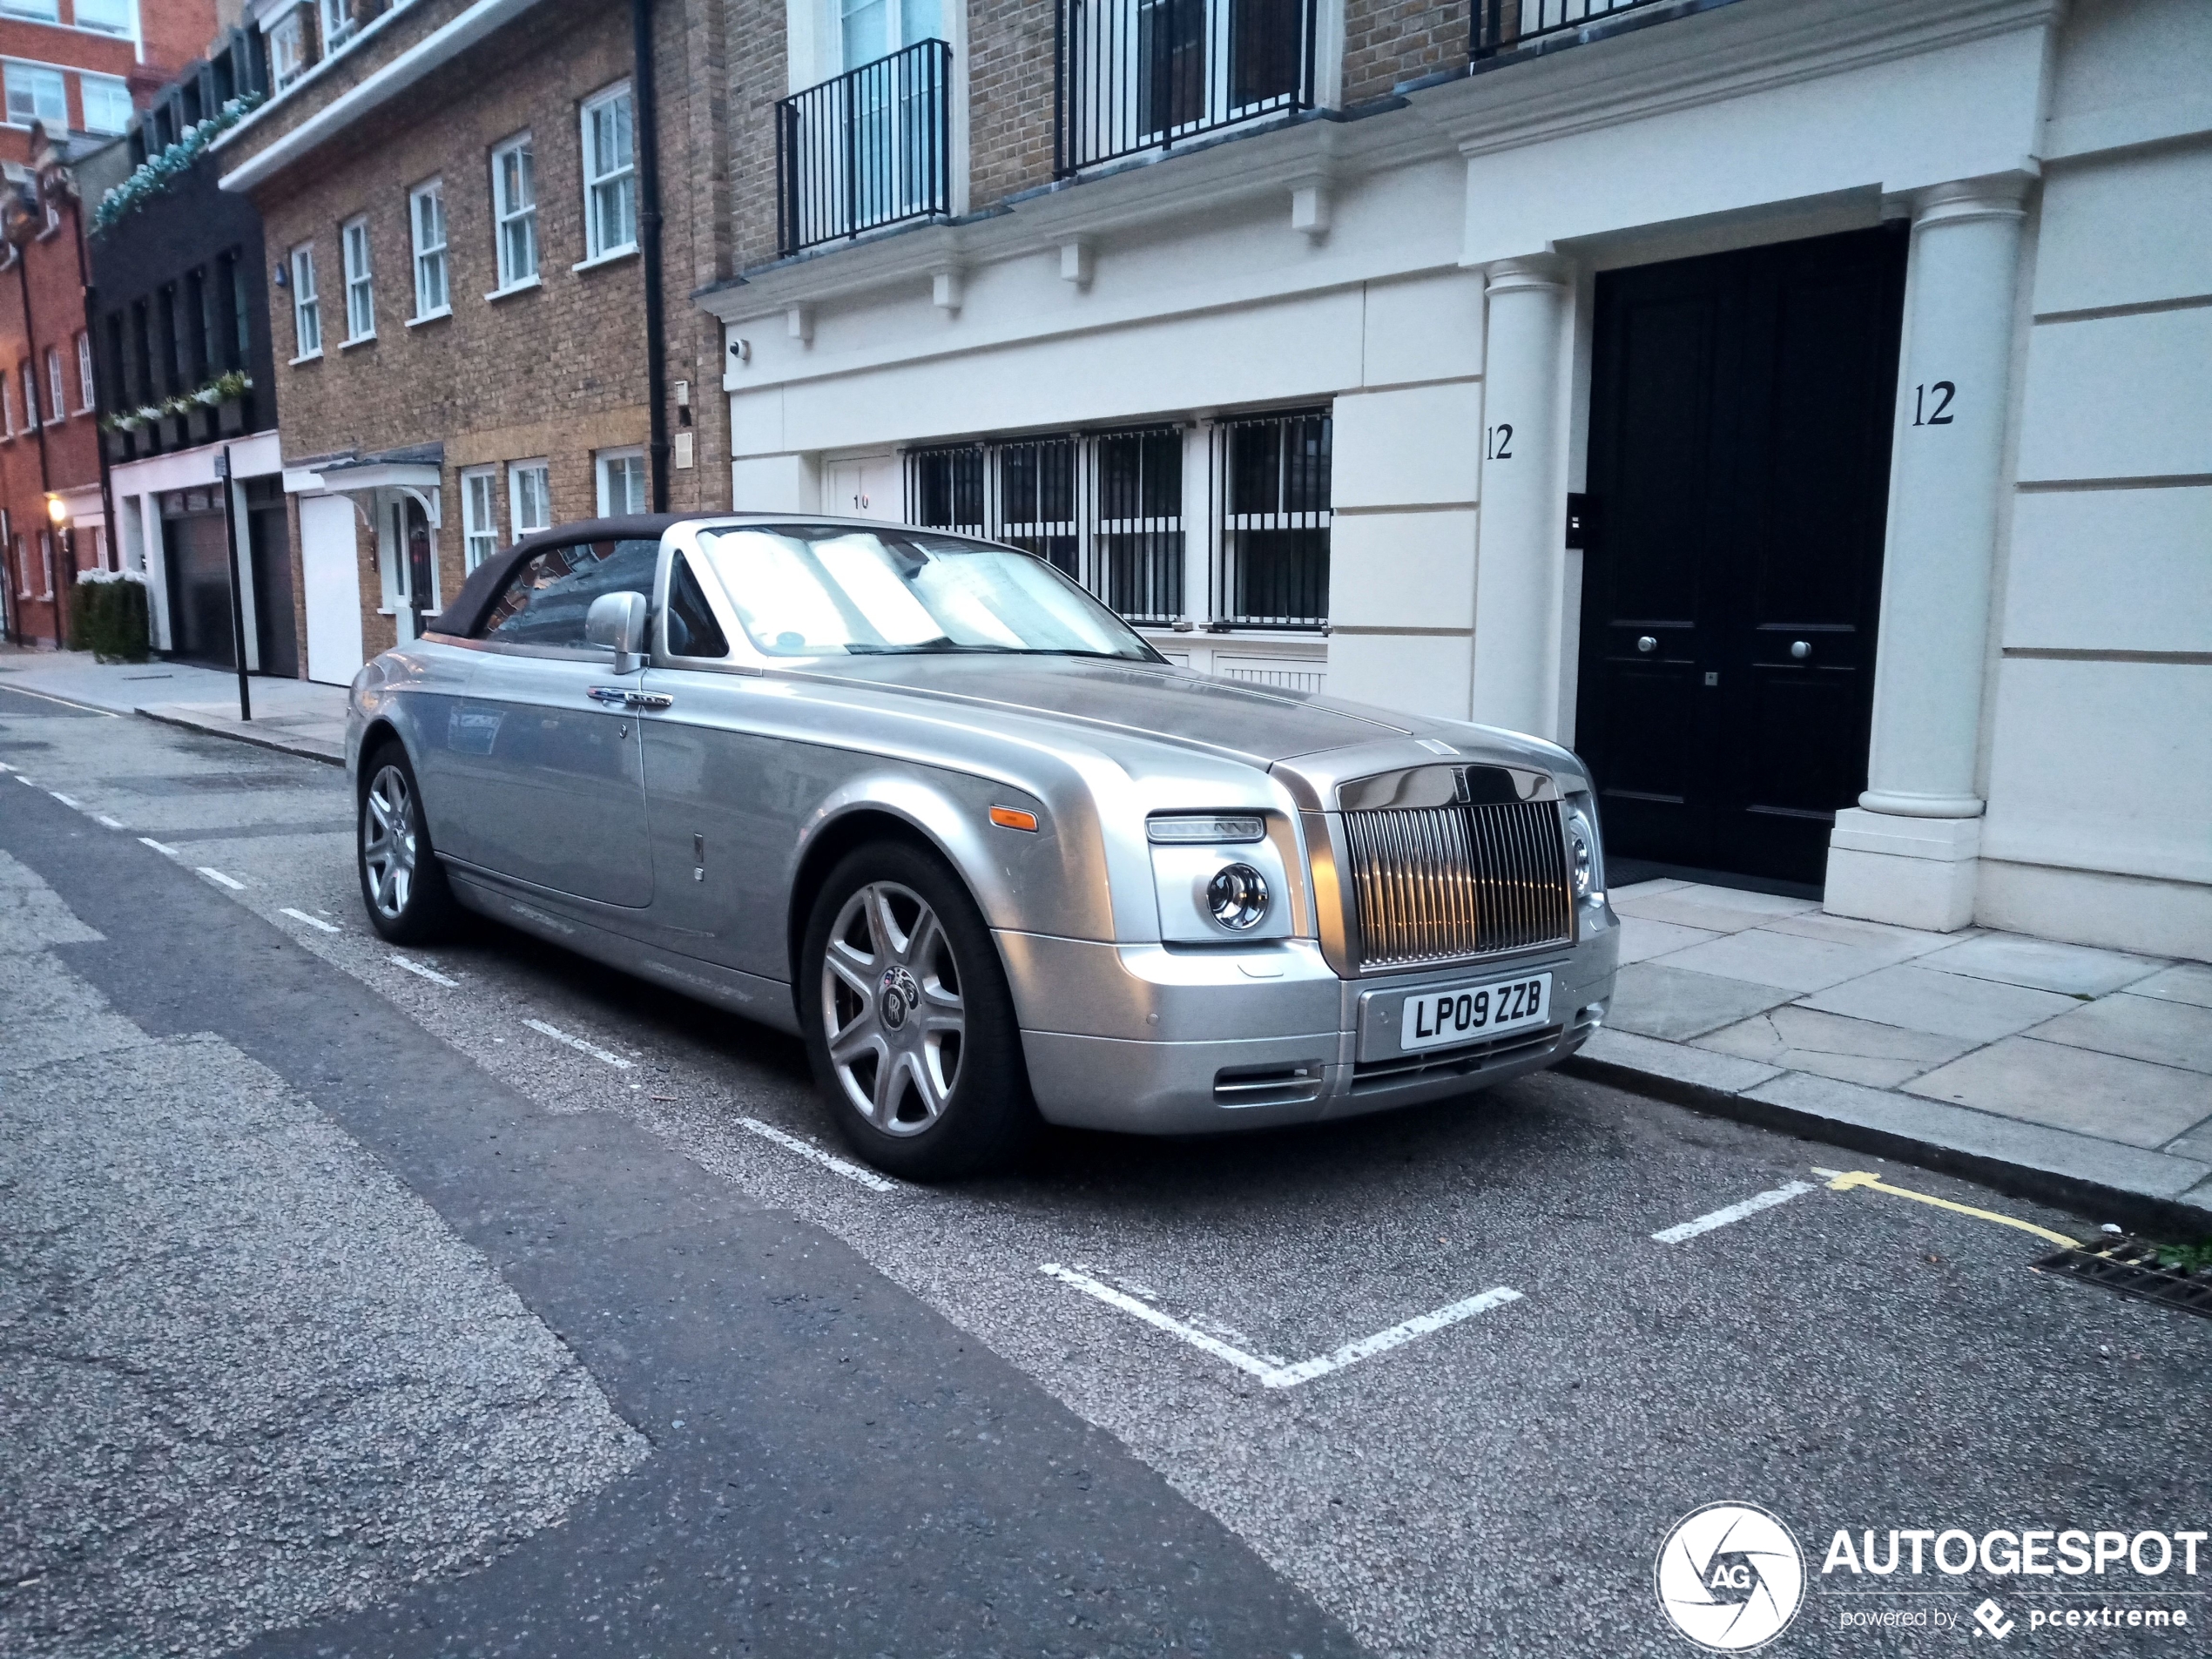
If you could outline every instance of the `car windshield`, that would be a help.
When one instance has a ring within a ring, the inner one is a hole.
[[[1019,551],[919,532],[801,525],[705,530],[698,538],[752,642],[764,653],[779,656],[946,652],[995,652],[1091,656],[1157,662],[1157,654],[1118,617],[1043,561]]]

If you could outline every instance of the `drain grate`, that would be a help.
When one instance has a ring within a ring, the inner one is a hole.
[[[2037,1271],[2054,1273],[2094,1285],[2120,1294],[2212,1318],[2212,1269],[2190,1271],[2161,1265],[2158,1244],[2131,1236],[2123,1236],[2094,1248],[2063,1248],[2032,1264]]]

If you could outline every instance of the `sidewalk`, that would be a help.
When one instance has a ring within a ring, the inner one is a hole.
[[[253,720],[239,721],[238,680],[233,673],[178,662],[101,664],[88,653],[44,651],[0,644],[0,688],[44,694],[118,713],[136,712],[163,721],[334,764],[342,764],[347,693],[345,687],[253,675],[248,681]]]
[[[1622,919],[1622,968],[1606,1025],[1570,1065],[1588,1074],[1708,1109],[1982,1179],[2019,1193],[2191,1239],[2212,1234],[2212,968],[1975,929],[1945,935],[1826,915],[1815,902],[1663,880],[1615,890],[1611,900]]]

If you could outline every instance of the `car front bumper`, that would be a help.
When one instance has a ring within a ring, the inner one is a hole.
[[[1308,939],[1231,950],[1109,945],[1005,932],[998,935],[1013,983],[1033,1089],[1042,1116],[1056,1124],[1141,1133],[1204,1133],[1344,1117],[1458,1095],[1556,1063],[1580,1047],[1602,1022],[1612,995],[1619,948],[1618,923],[1602,900],[1581,907],[1574,944],[1423,971],[1352,980],[1339,977]],[[1378,1031],[1372,1014],[1362,1046],[1363,999],[1388,1002],[1425,990],[1544,973],[1553,975],[1548,1022],[1479,1043],[1405,1055]]]

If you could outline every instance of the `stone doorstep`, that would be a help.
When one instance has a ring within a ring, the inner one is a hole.
[[[1983,1111],[1783,1069],[1755,1061],[1606,1028],[1561,1067],[1566,1072],[1702,1111],[1791,1133],[1804,1138],[1973,1179],[2006,1194],[2060,1206],[2099,1224],[2108,1220],[2149,1237],[2191,1241],[2212,1235],[2212,1163],[2133,1147]]]

